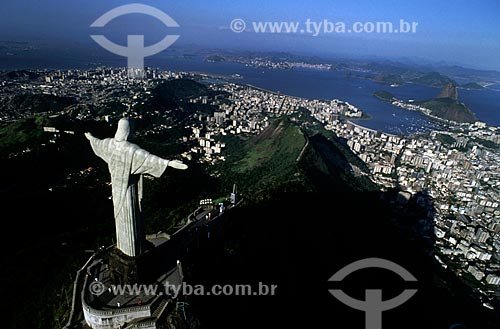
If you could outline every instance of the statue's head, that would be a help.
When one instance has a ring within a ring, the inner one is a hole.
[[[128,137],[130,133],[130,124],[128,119],[127,118],[123,118],[119,120],[118,124],[118,128],[114,137],[115,141],[119,142],[123,141],[127,141]]]

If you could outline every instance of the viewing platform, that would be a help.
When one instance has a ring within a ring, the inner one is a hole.
[[[84,282],[82,292],[82,302],[84,317],[86,324],[95,329],[136,328],[154,329],[158,320],[170,309],[176,304],[175,299],[166,292],[166,281],[170,285],[180,286],[183,280],[182,267],[179,261],[176,267],[153,283],[148,285],[127,285],[118,287],[114,285],[108,267],[100,260],[96,260],[88,269]]]
[[[214,237],[221,228],[225,213],[242,203],[234,197],[231,201],[219,202],[214,203],[211,199],[202,200],[199,207],[189,215],[182,226],[173,235],[161,232],[145,236],[148,247],[145,253],[139,257],[129,257],[120,252],[115,245],[97,251],[78,272],[75,280],[72,310],[70,318],[64,329],[88,328],[97,329],[154,329],[179,306],[178,296],[167,290],[169,286],[182,286],[184,278],[180,260],[191,250],[200,246],[200,241],[210,239],[210,232]]]

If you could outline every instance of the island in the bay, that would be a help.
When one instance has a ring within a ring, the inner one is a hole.
[[[431,117],[459,123],[474,123],[478,121],[474,113],[462,102],[458,101],[458,91],[457,86],[453,83],[449,83],[444,86],[438,96],[433,99],[421,101],[405,101],[397,99],[392,93],[383,90],[375,92],[374,96],[384,101],[390,102],[393,105],[405,109],[419,111]]]

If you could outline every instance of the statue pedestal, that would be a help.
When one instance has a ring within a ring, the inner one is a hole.
[[[111,252],[109,256],[109,263],[110,275],[112,279],[115,283],[120,285],[137,283],[139,280],[139,263],[135,257],[130,257],[126,255],[119,250],[115,248]]]
[[[174,254],[172,255],[173,250],[166,251],[166,242],[161,248],[157,247],[151,242],[146,240],[144,243],[145,247],[145,252],[139,256],[135,257],[128,256],[115,246],[108,254],[109,275],[114,283],[118,285],[127,284],[145,284],[153,282],[160,276],[175,266],[178,257]]]
[[[146,253],[138,257],[131,257],[126,255],[115,247],[110,253],[109,258],[109,263],[110,275],[113,281],[117,284],[123,284],[146,283],[150,277],[147,264],[148,263],[149,253]]]

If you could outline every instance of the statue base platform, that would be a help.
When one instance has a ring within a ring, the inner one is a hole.
[[[113,248],[110,252],[109,257],[109,266],[110,276],[115,283],[116,284],[123,284],[146,283],[154,279],[154,274],[150,270],[151,259],[152,255],[149,251],[137,257],[131,257],[125,254],[117,248]]]

